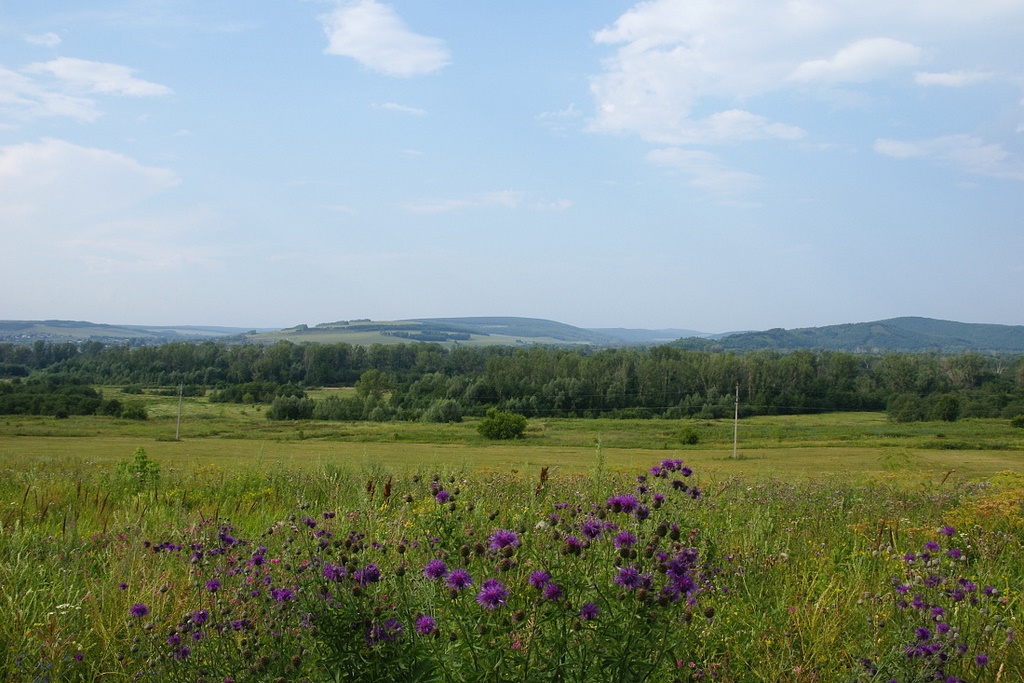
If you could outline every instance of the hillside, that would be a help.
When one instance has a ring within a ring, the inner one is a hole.
[[[728,335],[718,339],[686,338],[673,343],[678,346],[695,349],[712,349],[730,351],[748,351],[766,349],[785,351],[808,349],[874,353],[894,351],[901,352],[931,352],[954,354],[966,352],[1018,354],[1024,352],[1024,326],[964,323],[917,317],[903,317],[879,321],[787,330],[777,329]]]

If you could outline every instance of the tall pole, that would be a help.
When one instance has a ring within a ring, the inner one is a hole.
[[[177,414],[176,430],[175,437],[175,441],[179,441],[180,430],[180,426],[182,406],[183,386],[183,382],[179,384],[179,398]]]
[[[735,460],[738,456],[738,419],[739,397],[739,384],[737,381],[736,388],[735,406],[734,427],[734,444],[733,457]]]

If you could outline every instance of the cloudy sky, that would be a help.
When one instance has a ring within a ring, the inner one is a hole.
[[[62,318],[114,323],[280,327],[345,319],[501,315],[547,318],[585,327],[676,327],[707,331],[813,326],[915,315],[969,322],[1024,323],[1024,0],[679,0],[562,2],[451,0],[223,0],[51,0],[0,5],[0,319]]]

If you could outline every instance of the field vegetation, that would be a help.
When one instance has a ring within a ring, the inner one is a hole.
[[[311,347],[230,348],[208,343],[147,350],[37,346],[4,360],[17,378],[2,385],[9,406],[67,395],[96,403],[92,410],[11,410],[0,417],[0,678],[13,681],[552,681],[1011,681],[1024,679],[1021,621],[1024,616],[1024,432],[1012,417],[1021,395],[1020,360],[883,357],[849,363],[834,355],[744,357],[675,350],[586,354],[544,350],[447,352],[428,346],[367,350],[361,359],[318,363]],[[734,453],[734,371],[763,383],[743,392]],[[884,407],[888,395],[917,399],[913,420]],[[334,388],[310,380],[318,367],[347,377]],[[861,396],[873,396],[875,410],[853,410]],[[588,405],[558,402],[573,392]],[[845,403],[844,411],[824,411],[830,400]]]

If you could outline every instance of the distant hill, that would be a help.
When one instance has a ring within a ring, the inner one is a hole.
[[[682,338],[696,337],[701,338],[715,338],[722,336],[692,330],[680,329],[660,329],[656,330],[625,328],[591,328],[590,331],[624,344],[635,345],[657,345],[666,344]]]
[[[84,321],[51,320],[37,321],[21,321],[8,320],[0,322],[0,342],[30,343],[39,340],[54,342],[71,342],[98,341],[104,343],[158,344],[175,341],[191,341],[224,338],[240,335],[248,331],[244,328],[191,326],[145,326],[100,324]]]
[[[931,352],[954,354],[970,351],[982,353],[1011,354],[1024,353],[1024,326],[964,323],[917,317],[901,317],[880,321],[788,330],[774,329],[761,332],[748,332],[729,335],[713,340],[698,338],[681,339],[673,344],[684,348],[736,351],[749,351],[763,349],[786,351],[809,349],[872,353],[891,352]]]

